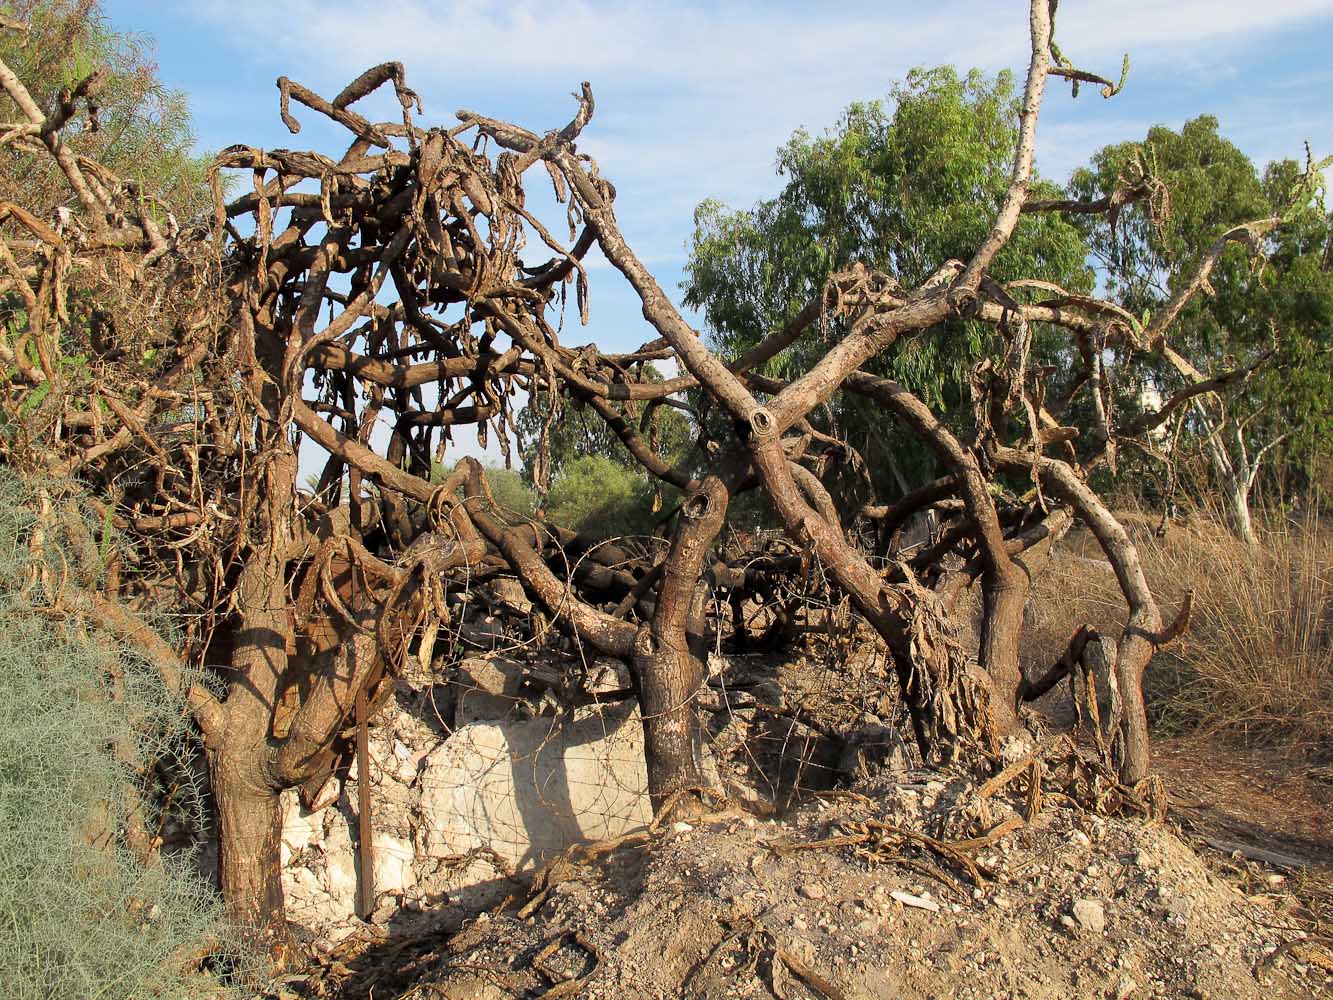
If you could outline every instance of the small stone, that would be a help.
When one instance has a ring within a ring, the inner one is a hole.
[[[1165,908],[1173,923],[1184,924],[1191,914],[1193,907],[1193,900],[1186,896],[1172,896],[1165,901]]]
[[[824,898],[826,894],[824,887],[817,883],[807,883],[798,888],[798,894],[807,899],[814,900],[819,900]]]
[[[1106,922],[1104,908],[1100,902],[1092,899],[1079,899],[1074,902],[1072,908],[1074,918],[1083,929],[1091,933],[1100,934],[1105,930]]]
[[[895,890],[890,893],[891,898],[906,906],[922,909],[931,912],[940,912],[939,904],[930,899],[918,896],[899,890]]]
[[[684,833],[692,831],[695,828],[690,824],[683,821],[678,821],[672,824],[672,830],[677,833]]]
[[[785,938],[782,942],[784,949],[808,966],[814,965],[817,961],[817,951],[813,943],[802,937],[791,936]]]

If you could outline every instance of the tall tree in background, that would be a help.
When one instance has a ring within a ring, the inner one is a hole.
[[[112,29],[96,0],[13,0],[6,11],[15,22],[27,25],[25,33],[0,31],[0,58],[26,83],[39,107],[49,114],[67,108],[63,140],[72,151],[102,165],[119,177],[139,184],[142,195],[168,205],[181,225],[204,214],[210,206],[206,175],[210,157],[196,155],[186,95],[165,86],[159,77],[148,39]],[[20,151],[11,144],[0,154],[9,159],[0,172],[0,199],[21,195],[23,203],[53,210],[69,197],[69,190],[48,158]],[[10,97],[0,92],[0,113],[5,121],[23,120]],[[96,109],[87,114],[74,114],[74,97],[81,107]],[[84,93],[74,93],[84,83]]]
[[[1212,294],[1193,297],[1176,320],[1173,347],[1121,372],[1121,390],[1133,393],[1146,386],[1164,391],[1205,379],[1210,372],[1241,365],[1248,377],[1195,397],[1184,413],[1184,442],[1202,449],[1237,534],[1254,542],[1249,502],[1266,456],[1274,455],[1290,487],[1307,485],[1320,458],[1329,455],[1333,397],[1333,275],[1330,271],[1330,220],[1308,182],[1314,174],[1289,159],[1270,164],[1262,174],[1243,152],[1220,134],[1217,118],[1202,116],[1186,122],[1179,132],[1158,125],[1141,141],[1106,146],[1070,182],[1071,195],[1088,201],[1108,197],[1130,178],[1149,172],[1160,185],[1158,196],[1125,208],[1112,228],[1087,224],[1089,244],[1109,293],[1146,322],[1165,309],[1207,257],[1217,255],[1204,289]]]
[[[816,138],[801,130],[778,153],[778,173],[788,179],[778,196],[737,212],[709,200],[698,207],[686,287],[686,303],[704,311],[710,333],[723,356],[739,357],[768,332],[794,320],[833,274],[857,262],[888,273],[906,288],[926,280],[943,260],[963,259],[986,237],[989,216],[1003,201],[1010,179],[1020,102],[1011,72],[989,77],[977,69],[961,76],[952,66],[913,70],[885,101],[852,104],[829,135]],[[952,320],[941,334],[911,338],[894,354],[874,360],[876,373],[894,377],[951,419],[970,412],[969,378],[974,364],[997,343],[993,326]],[[1043,279],[1075,292],[1091,290],[1083,236],[1063,215],[1026,214],[989,271],[994,280]],[[877,409],[861,400],[843,400],[831,418],[872,468],[893,470],[884,486],[906,493],[905,467],[927,461],[927,451],[909,436],[885,438]],[[767,373],[780,379],[808,368],[837,336],[834,328],[822,338],[803,338],[768,364]],[[1052,184],[1034,177],[1031,196],[1039,199],[1060,193]]]

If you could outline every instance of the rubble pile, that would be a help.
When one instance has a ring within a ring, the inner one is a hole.
[[[986,821],[1010,831],[983,846],[950,839],[975,865],[979,878],[908,836],[858,836],[858,831],[912,831],[953,837],[976,820],[980,786],[965,777],[916,772],[808,803],[779,821],[733,811],[673,826],[658,840],[626,847],[592,863],[563,866],[544,896],[525,906],[480,915],[417,967],[414,989],[447,998],[518,998],[554,990],[595,1000],[737,997],[852,1000],[892,997],[1054,1000],[1077,996],[1123,1000],[1317,997],[1333,989],[1333,956],[1315,933],[1285,877],[1271,874],[1258,893],[1220,878],[1169,826],[1129,816],[1099,816],[1068,804],[1048,804],[1027,823],[1018,798],[997,797]]]

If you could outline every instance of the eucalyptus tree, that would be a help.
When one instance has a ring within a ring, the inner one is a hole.
[[[1174,317],[1172,346],[1123,367],[1119,380],[1124,391],[1133,395],[1145,385],[1164,391],[1199,382],[1224,369],[1244,369],[1244,374],[1213,392],[1198,394],[1183,414],[1176,447],[1193,446],[1203,451],[1236,533],[1256,542],[1250,514],[1251,495],[1267,455],[1274,454],[1279,478],[1304,486],[1333,446],[1333,221],[1322,205],[1319,164],[1279,160],[1262,169],[1219,132],[1219,120],[1207,115],[1187,121],[1179,131],[1156,125],[1140,140],[1106,146],[1070,179],[1071,196],[1089,201],[1109,197],[1130,178],[1152,177],[1154,195],[1118,210],[1114,227],[1085,223],[1089,244],[1108,294],[1148,324],[1193,277],[1200,262],[1221,247],[1203,290]]]
[[[686,285],[686,303],[703,310],[711,340],[725,357],[740,357],[770,330],[794,319],[832,275],[858,262],[887,274],[906,288],[926,280],[943,259],[964,259],[982,240],[1009,187],[1022,99],[1010,71],[988,76],[977,69],[961,76],[952,66],[913,70],[884,100],[851,104],[830,133],[819,137],[800,130],[778,152],[777,171],[786,181],[777,196],[737,211],[710,200],[698,206]],[[970,377],[975,364],[996,349],[999,336],[991,324],[951,318],[938,330],[905,340],[896,351],[870,361],[870,369],[906,384],[954,425],[971,413]],[[1020,278],[1049,281],[1074,292],[1091,291],[1085,236],[1061,214],[1031,214],[1023,216],[987,273],[999,282]],[[907,492],[906,477],[933,463],[913,436],[885,435],[877,408],[856,399],[841,399],[825,419],[859,449],[885,488]],[[800,340],[765,364],[766,373],[782,378],[809,366],[838,334],[836,323],[819,337]],[[1038,327],[1037,356],[1046,360],[1065,349],[1065,342]],[[1033,198],[1054,198],[1061,192],[1035,172],[1029,182]]]

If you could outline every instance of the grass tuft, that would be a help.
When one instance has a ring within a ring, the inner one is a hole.
[[[1260,530],[1260,545],[1252,547],[1239,540],[1212,516],[1197,513],[1156,538],[1157,518],[1130,511],[1121,515],[1139,550],[1149,582],[1168,620],[1188,589],[1196,594],[1191,630],[1154,657],[1145,682],[1154,727],[1162,734],[1219,734],[1246,746],[1271,747],[1315,760],[1333,760],[1333,532],[1313,516],[1303,521],[1274,519]],[[1075,532],[1035,580],[1034,600],[1039,622],[1025,649],[1030,671],[1050,664],[1063,651],[1070,629],[1085,621],[1117,633],[1124,620],[1124,604],[1108,565],[1087,532]]]

